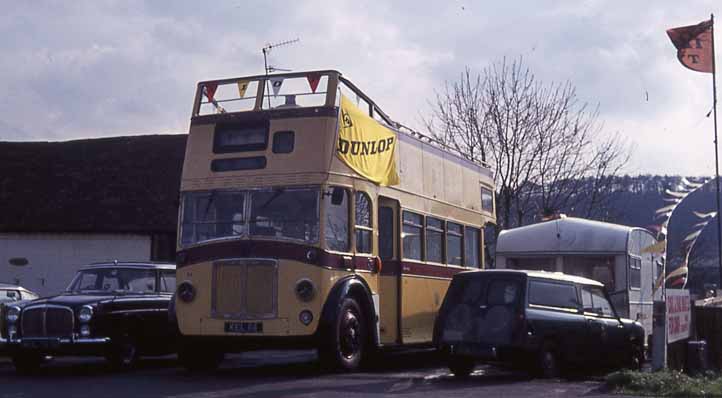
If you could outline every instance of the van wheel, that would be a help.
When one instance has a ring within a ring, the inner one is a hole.
[[[330,330],[319,348],[319,356],[323,366],[334,370],[351,371],[357,370],[360,366],[362,359],[366,353],[367,339],[367,329],[365,319],[358,303],[352,298],[344,298],[338,307],[336,315],[330,326]]]
[[[475,364],[472,358],[465,357],[456,355],[451,355],[448,360],[448,366],[450,370],[456,377],[463,378],[468,377],[474,369]]]
[[[39,369],[42,363],[44,358],[41,354],[33,352],[22,352],[12,356],[12,361],[14,366],[17,373],[23,375],[28,375],[36,373]]]
[[[215,349],[207,347],[195,347],[191,345],[193,343],[182,343],[178,351],[178,359],[181,365],[187,370],[193,372],[213,371],[217,369],[224,358],[224,353]]]
[[[559,376],[560,372],[559,356],[553,344],[549,343],[545,343],[540,351],[538,355],[539,367],[540,375],[545,378],[555,378]]]

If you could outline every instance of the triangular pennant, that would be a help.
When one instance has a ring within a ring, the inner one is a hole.
[[[683,184],[691,188],[695,188],[695,189],[700,187],[705,184],[703,183],[701,183],[691,182],[684,177],[681,180]]]
[[[319,83],[322,76],[320,73],[311,73],[307,75],[307,79],[309,83],[311,89],[313,93],[315,93],[317,89]]]
[[[217,83],[206,83],[204,86],[204,94],[208,99],[211,103],[215,100],[214,98],[218,85]]]
[[[674,209],[677,205],[676,204],[672,204],[661,208],[657,210],[656,210],[655,214],[659,215],[670,211]]]
[[[694,215],[702,219],[713,218],[717,215],[717,212],[713,211],[713,212],[706,213],[696,212],[698,211],[693,211]]]
[[[686,236],[683,240],[683,242],[687,242],[691,241],[695,239],[701,234],[702,230],[701,229],[699,230],[694,232]]]
[[[665,192],[668,195],[678,198],[683,198],[688,195],[688,193],[671,191],[672,190],[666,189]]]
[[[271,77],[270,80],[271,85],[274,95],[278,96],[281,87],[283,83],[284,79],[280,77]]]
[[[237,83],[238,87],[239,97],[241,98],[245,97],[245,94],[247,89],[250,82],[246,80],[239,80]]]
[[[666,249],[666,240],[661,240],[661,241],[646,247],[641,250],[640,253],[661,253],[665,251]]]

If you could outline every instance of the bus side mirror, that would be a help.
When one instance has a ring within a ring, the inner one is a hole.
[[[342,188],[338,187],[334,187],[332,193],[331,202],[332,204],[337,206],[342,204],[343,202],[345,190]]]

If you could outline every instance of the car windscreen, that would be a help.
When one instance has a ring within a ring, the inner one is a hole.
[[[156,286],[156,271],[151,269],[129,268],[98,268],[96,269],[82,270],[78,272],[67,290],[72,293],[81,294],[114,293],[154,293],[157,291]]]

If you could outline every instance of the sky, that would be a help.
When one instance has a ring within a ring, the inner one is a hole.
[[[688,70],[676,60],[676,51],[664,31],[669,28],[694,24],[710,18],[711,12],[722,17],[722,2],[715,0],[602,1],[598,0],[540,1],[347,1],[230,0],[204,1],[41,1],[23,2],[3,0],[0,18],[0,110],[0,141],[58,141],[93,137],[187,132],[196,83],[202,80],[263,74],[263,45],[299,37],[299,43],[272,50],[271,64],[295,70],[338,69],[376,102],[391,118],[423,131],[423,116],[429,114],[434,93],[458,78],[466,66],[476,72],[504,58],[522,58],[539,80],[547,84],[568,81],[575,86],[580,100],[598,107],[605,134],[619,133],[631,148],[631,158],[625,172],[633,175],[642,173],[698,176],[714,174],[714,118],[705,116],[712,108],[712,75]]]

